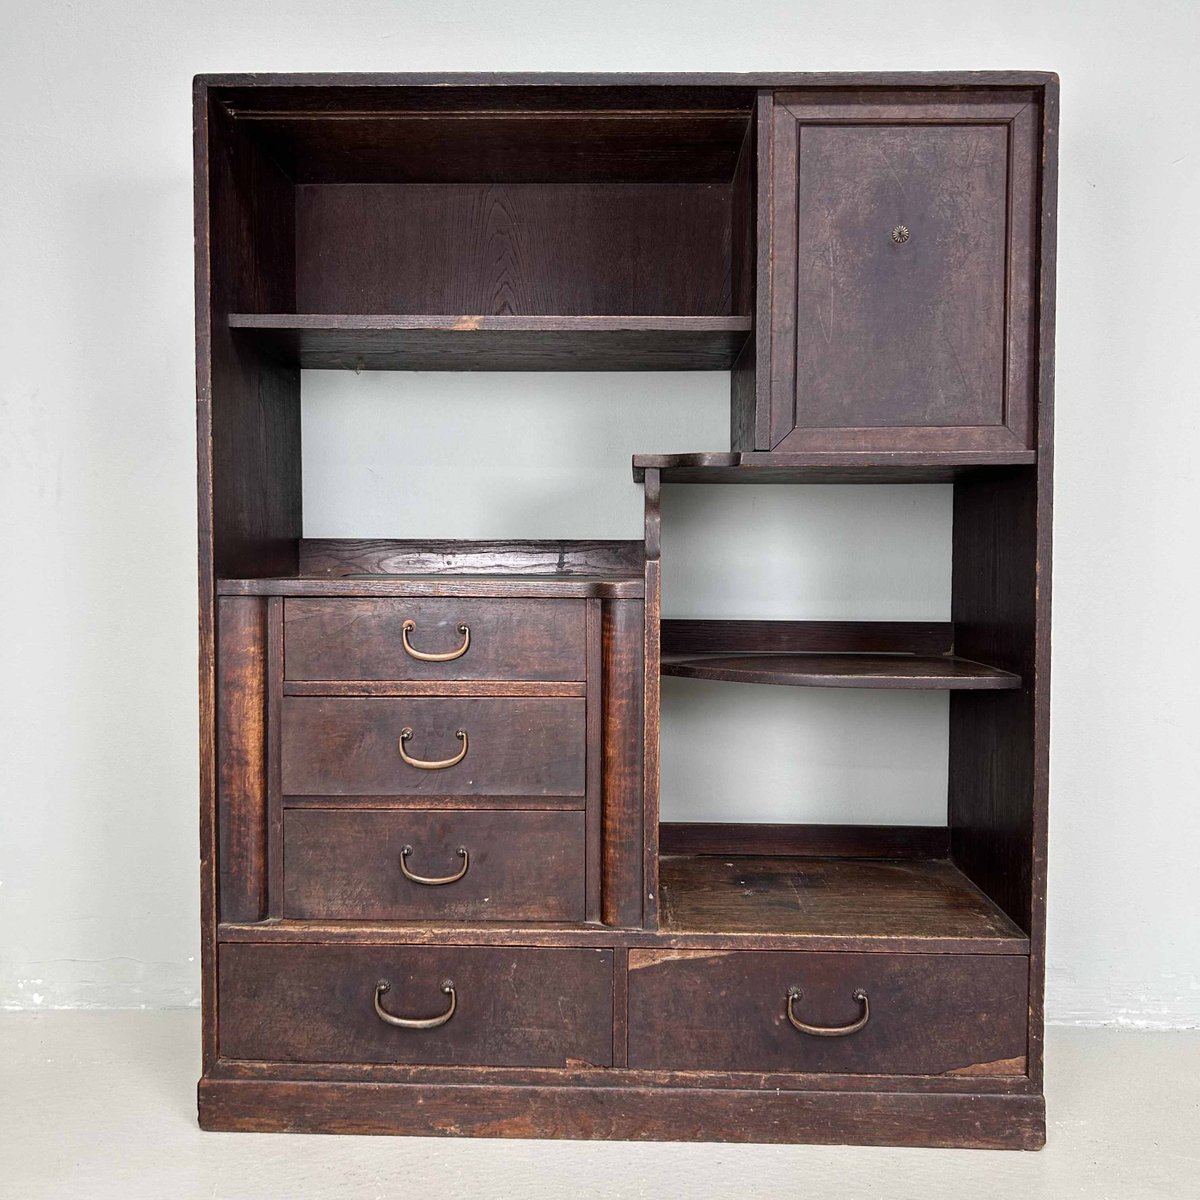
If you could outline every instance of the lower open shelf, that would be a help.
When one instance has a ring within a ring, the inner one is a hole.
[[[667,934],[755,935],[858,939],[980,940],[979,950],[1006,953],[1025,953],[1029,941],[1016,924],[948,860],[698,855],[666,855],[660,859],[660,932]]]

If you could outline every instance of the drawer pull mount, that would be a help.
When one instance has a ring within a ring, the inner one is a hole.
[[[462,762],[468,753],[468,736],[464,730],[457,730],[455,735],[462,743],[461,749],[457,755],[447,759],[434,761],[417,759],[407,754],[405,748],[405,742],[411,739],[413,735],[412,727],[405,727],[400,733],[399,744],[399,753],[403,761],[410,766],[424,770],[438,770],[450,768]]]
[[[470,633],[469,626],[464,623],[458,624],[457,629],[464,636],[461,646],[455,650],[443,653],[430,653],[417,650],[410,643],[409,636],[416,628],[416,622],[411,619],[406,619],[402,624],[401,630],[403,647],[407,654],[414,659],[424,662],[446,662],[453,661],[463,656],[468,651],[470,644]]]
[[[467,873],[470,864],[469,851],[464,847],[459,847],[455,853],[462,859],[462,866],[456,873],[441,877],[427,877],[412,873],[407,864],[407,859],[413,852],[413,846],[405,845],[402,849],[400,855],[400,867],[405,878],[415,883],[428,886],[440,886],[454,883],[462,879]]]
[[[869,1001],[866,991],[860,988],[853,991],[853,998],[862,1005],[862,1015],[853,1023],[839,1027],[826,1027],[807,1024],[797,1019],[794,1012],[794,1005],[802,996],[802,990],[796,986],[787,990],[786,1007],[787,1017],[792,1026],[802,1033],[819,1037],[843,1037],[859,1032],[867,1025],[870,1017]]]
[[[442,982],[440,991],[449,996],[449,1006],[443,1014],[427,1018],[408,1018],[396,1016],[384,1010],[380,998],[391,989],[390,981],[382,980],[377,984],[374,996],[374,1010],[379,1019],[389,1025],[400,1028],[419,1030],[433,1029],[445,1024],[453,1017],[456,1010],[456,992],[453,982],[448,979]]]

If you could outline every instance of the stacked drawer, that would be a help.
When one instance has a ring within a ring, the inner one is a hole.
[[[313,919],[582,922],[585,915],[586,692],[587,630],[585,602],[578,599],[288,599],[284,611],[284,695],[282,717],[282,789],[284,800],[284,916]]]

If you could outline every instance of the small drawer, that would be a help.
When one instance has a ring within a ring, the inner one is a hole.
[[[282,706],[282,782],[285,795],[582,796],[585,789],[585,702],[584,698],[370,697],[286,697]]]
[[[629,1064],[630,1068],[927,1075],[946,1074],[1020,1075],[1026,1073],[1028,958],[1018,956],[639,950],[629,951]]]
[[[284,909],[286,917],[316,919],[578,922],[584,920],[585,837],[582,811],[362,810],[290,809],[284,819]]]
[[[274,1061],[554,1067],[612,1064],[612,950],[529,947],[223,944],[219,949],[219,1051],[224,1058]]]
[[[290,680],[458,680],[581,681],[586,678],[586,604],[578,600],[476,599],[307,598],[284,601],[284,676]]]

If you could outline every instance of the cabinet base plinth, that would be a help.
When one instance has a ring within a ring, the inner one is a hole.
[[[947,1148],[1040,1149],[1045,1142],[1045,1107],[1042,1095],[802,1091],[788,1092],[717,1088],[382,1083],[205,1078],[199,1083],[199,1121],[202,1129],[220,1131],[775,1143],[861,1144]]]

